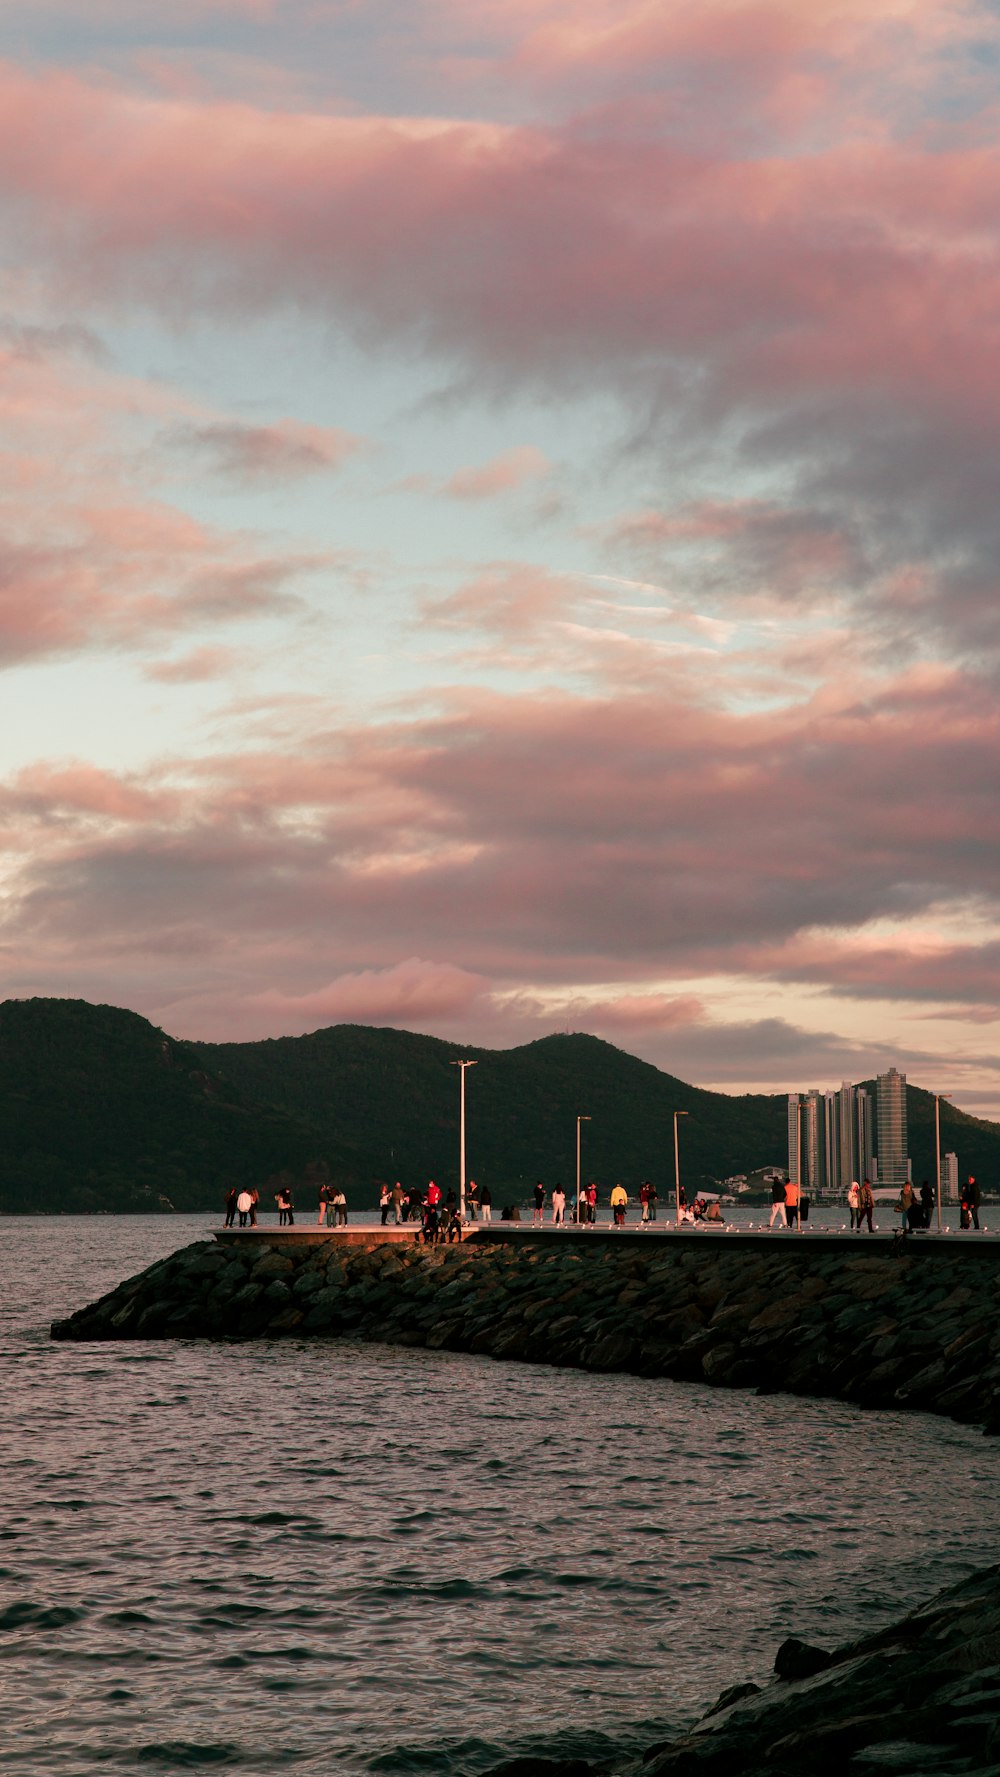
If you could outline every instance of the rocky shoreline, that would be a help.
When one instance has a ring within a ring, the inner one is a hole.
[[[1000,1262],[982,1248],[909,1251],[902,1243],[858,1250],[779,1242],[749,1249],[708,1241],[657,1246],[547,1242],[527,1235],[510,1244],[468,1241],[452,1247],[405,1244],[259,1241],[197,1242],[122,1283],[101,1300],[52,1325],[52,1337],[61,1340],[327,1338],[335,1337],[483,1354],[499,1360],[530,1361],[844,1400],[866,1407],[929,1410],[1000,1434]]]
[[[586,1761],[506,1761],[490,1777],[754,1777],[850,1776],[953,1777],[972,1772],[987,1777],[1000,1771],[1000,1566],[989,1567],[942,1591],[899,1622],[829,1653],[793,1639],[778,1648],[774,1680],[766,1687],[734,1685],[692,1729],[673,1742],[649,1748],[640,1760],[610,1766],[588,1765]]]

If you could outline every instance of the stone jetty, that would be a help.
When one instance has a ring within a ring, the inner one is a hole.
[[[993,1777],[1000,1771],[1000,1567],[992,1566],[943,1591],[901,1621],[831,1652],[791,1639],[777,1649],[774,1680],[763,1688],[751,1683],[733,1685],[700,1722],[676,1741],[647,1749],[641,1760],[620,1764],[589,1765],[585,1760],[546,1761],[548,1777],[800,1777],[807,1772],[813,1777],[954,1777],[970,1773]],[[528,1777],[531,1761],[513,1760],[494,1768],[489,1777]],[[531,1777],[543,1777],[545,1765],[532,1766]]]
[[[927,1243],[755,1236],[627,1238],[583,1233],[554,1238],[524,1230],[479,1229],[456,1246],[424,1246],[403,1230],[351,1229],[348,1236],[306,1229],[285,1233],[258,1230],[197,1243],[157,1263],[51,1328],[60,1340],[340,1338],[483,1354],[495,1358],[847,1400],[865,1407],[925,1409],[1000,1434],[1000,1247],[953,1239]]]

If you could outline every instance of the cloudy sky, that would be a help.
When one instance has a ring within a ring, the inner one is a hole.
[[[1000,1115],[998,848],[1000,602],[1000,11],[982,0],[237,0],[6,0],[0,19],[0,795],[3,995],[67,994],[134,1007],[179,1036],[237,1038],[300,1032],[342,1020],[390,1024],[502,1047],[561,1029],[591,1030],[696,1082],[740,1091],[832,1085],[893,1062],[971,1110]]]

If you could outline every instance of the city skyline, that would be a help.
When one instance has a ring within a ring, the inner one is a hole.
[[[838,1089],[824,1092],[815,1088],[788,1094],[787,1128],[789,1176],[801,1181],[810,1192],[845,1191],[852,1184],[866,1179],[883,1188],[898,1191],[911,1175],[906,1091],[908,1077],[892,1066],[876,1078],[874,1095],[863,1086],[844,1081]]]
[[[1000,769],[1000,636],[996,603],[1000,253],[995,95],[1000,19],[988,0],[843,0],[812,10],[790,0],[525,0],[466,9],[449,0],[187,0],[162,10],[131,0],[12,0],[0,18],[0,644],[5,720],[0,737],[0,997],[62,996],[131,1007],[184,1037],[240,1041],[354,1022],[410,1028],[464,1043],[511,1047],[564,1027],[591,1031],[680,1077],[724,1092],[789,1092],[797,1079],[872,1079],[895,1064],[982,1115],[1000,1118],[1000,865],[995,808]]]

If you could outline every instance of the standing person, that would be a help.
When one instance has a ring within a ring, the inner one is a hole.
[[[250,1207],[250,1225],[253,1227],[257,1225],[257,1206],[260,1200],[259,1193],[256,1187],[252,1187],[250,1193],[251,1202]]]
[[[910,1233],[922,1226],[923,1218],[923,1213],[919,1198],[910,1180],[906,1179],[902,1188],[900,1199],[901,1213],[906,1233]]]
[[[922,1182],[920,1189],[920,1198],[922,1213],[922,1224],[925,1229],[931,1228],[932,1213],[935,1203],[935,1194],[927,1179]]]
[[[317,1222],[317,1226],[323,1226],[327,1223],[331,1194],[329,1185],[324,1180],[319,1187],[319,1208]]]
[[[336,1186],[331,1200],[335,1218],[335,1226],[347,1226],[348,1218],[346,1196],[341,1186]]]
[[[466,1207],[469,1220],[475,1222],[479,1199],[478,1187],[475,1180],[469,1179],[466,1190]]]
[[[492,1202],[492,1196],[488,1184],[484,1184],[480,1189],[478,1194],[483,1224],[491,1224]]]
[[[543,1218],[543,1214],[545,1198],[545,1187],[539,1179],[533,1189],[533,1224],[541,1225]]]
[[[250,1192],[245,1189],[238,1194],[237,1201],[237,1208],[239,1216],[239,1225],[242,1229],[247,1225],[252,1207],[252,1200]]]
[[[403,1200],[403,1193],[400,1181],[396,1181],[391,1192],[391,1198],[394,1216],[394,1221],[396,1225],[400,1225]]]
[[[566,1200],[565,1193],[560,1183],[557,1183],[551,1195],[552,1215],[553,1225],[560,1225],[564,1224]]]
[[[789,1180],[772,1180],[771,1194],[772,1208],[769,1229],[773,1228],[776,1218],[780,1227],[787,1227],[786,1205],[786,1191]]]
[[[457,1201],[456,1193],[453,1187],[449,1187],[444,1200],[444,1213],[446,1218],[450,1217],[453,1211],[456,1209]]]
[[[798,1183],[789,1179],[785,1184],[785,1210],[786,1224],[790,1226],[799,1222],[800,1210],[800,1187]]]
[[[648,1224],[649,1219],[649,1199],[650,1187],[648,1181],[643,1181],[640,1187],[639,1197],[641,1209],[641,1224],[644,1225]]]
[[[847,1193],[847,1202],[850,1214],[850,1231],[860,1230],[860,1214],[859,1210],[860,1196],[860,1187],[858,1181],[853,1179]]]
[[[627,1193],[621,1183],[617,1182],[612,1190],[610,1200],[615,1226],[620,1228],[624,1225],[628,1201]]]
[[[231,1227],[235,1220],[239,1193],[237,1188],[233,1187],[225,1195],[225,1227]]]
[[[586,1189],[587,1211],[587,1225],[593,1227],[596,1223],[596,1212],[598,1200],[598,1191],[595,1181],[590,1181]]]
[[[872,1218],[874,1207],[874,1199],[869,1179],[865,1178],[860,1188],[857,1229],[860,1233],[862,1221],[867,1219],[869,1233],[874,1233]]]
[[[436,1210],[441,1203],[441,1199],[442,1195],[440,1189],[432,1179],[428,1184],[424,1199],[425,1205]]]
[[[979,1209],[981,1202],[981,1190],[974,1175],[970,1175],[963,1191],[963,1207],[967,1209],[968,1216],[971,1224],[976,1230],[980,1230]],[[967,1220],[966,1226],[970,1225]]]
[[[658,1194],[655,1186],[651,1181],[647,1181],[648,1195],[648,1220],[652,1223],[657,1221],[657,1212],[656,1207],[658,1199]]]
[[[389,1212],[392,1202],[391,1194],[387,1183],[383,1183],[380,1188],[379,1207],[381,1214],[381,1226],[387,1226]]]
[[[279,1226],[291,1225],[293,1220],[292,1211],[291,1194],[287,1187],[282,1186],[274,1196],[278,1207],[279,1217]]]

